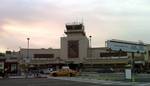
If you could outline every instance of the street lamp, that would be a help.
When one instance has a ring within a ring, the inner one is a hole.
[[[28,72],[29,64],[28,66],[29,60],[29,42],[30,38],[27,38],[27,52],[26,65],[26,78],[28,78]]]
[[[29,59],[29,42],[30,38],[27,38],[27,59]]]
[[[92,47],[91,40],[92,36],[90,34],[89,39],[89,45],[90,53],[91,63],[91,67],[92,65]]]
[[[89,45],[90,49],[92,47],[91,43],[91,40],[92,36],[89,36]]]

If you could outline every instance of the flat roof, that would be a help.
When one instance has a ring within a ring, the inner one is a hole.
[[[127,41],[121,40],[114,39],[110,40],[106,40],[112,42],[127,44],[138,45],[146,46],[146,44],[144,43],[137,42]]]

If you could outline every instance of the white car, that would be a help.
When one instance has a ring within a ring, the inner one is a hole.
[[[52,72],[54,70],[51,68],[47,68],[49,69],[42,69],[42,71],[44,74],[48,74]]]

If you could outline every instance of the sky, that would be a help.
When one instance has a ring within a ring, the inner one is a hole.
[[[137,41],[141,40],[146,43],[150,43],[150,37],[149,39],[150,31],[150,23],[149,25],[150,19],[150,0],[0,0],[0,52],[4,52],[7,50],[19,50],[19,48],[27,48],[27,38],[30,38],[30,48],[60,48],[60,37],[64,36],[65,24],[72,22],[83,22],[84,24],[87,37],[92,36],[92,47],[105,47],[105,41],[111,39],[118,39],[132,41]]]

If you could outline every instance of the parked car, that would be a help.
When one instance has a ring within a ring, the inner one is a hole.
[[[41,72],[43,74],[48,74],[52,72],[54,70],[52,68],[48,68],[46,69],[41,69],[40,73]]]
[[[78,72],[68,68],[62,68],[64,69],[59,69],[61,70],[51,72],[50,75],[55,77],[58,76],[70,76],[70,77],[78,75]]]

